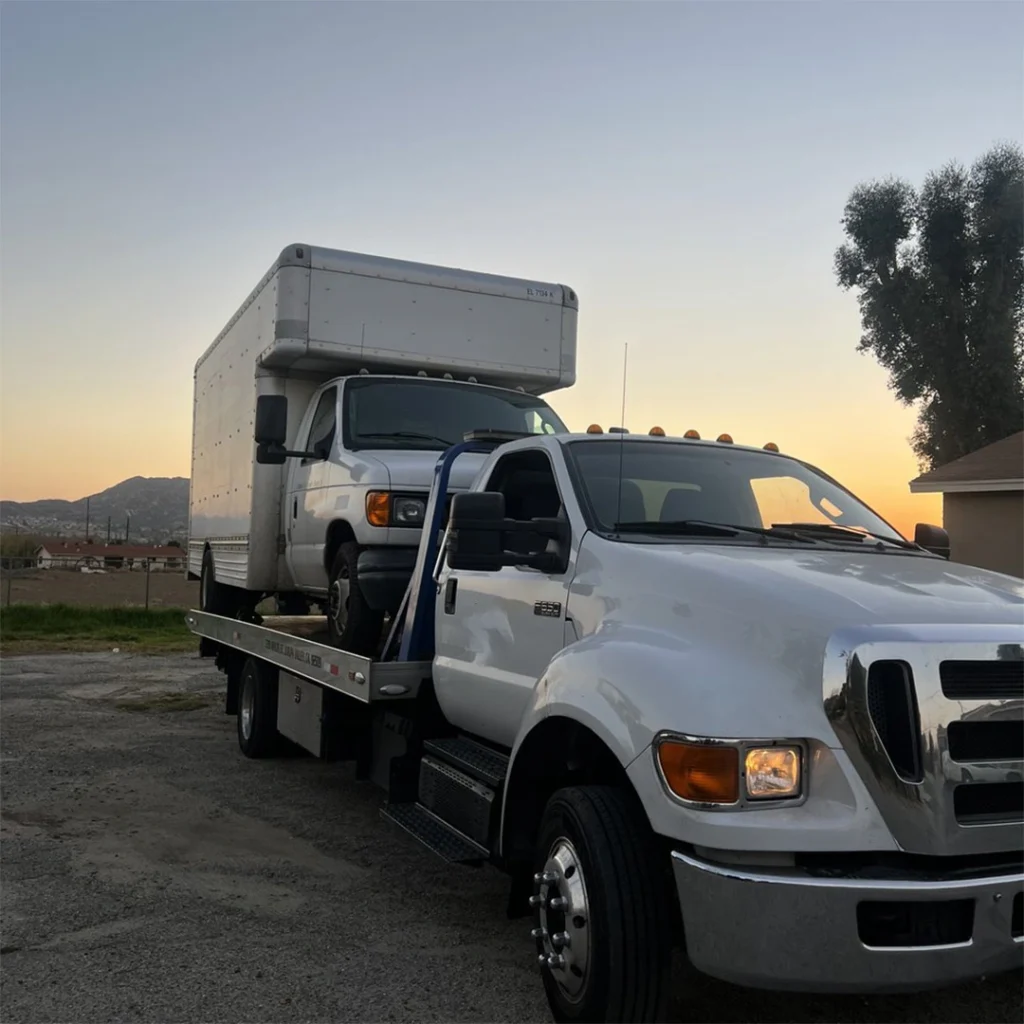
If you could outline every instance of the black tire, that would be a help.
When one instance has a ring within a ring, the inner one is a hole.
[[[597,785],[563,788],[551,797],[542,816],[535,858],[535,892],[543,901],[536,911],[538,928],[546,928],[547,935],[536,938],[539,957],[562,956],[565,963],[559,966],[541,965],[544,985],[554,1020],[563,1022],[654,1022],[664,1020],[668,1009],[672,954],[671,893],[667,891],[650,827],[629,792],[615,787]],[[548,903],[560,893],[571,900],[567,908],[555,910]],[[571,941],[561,946],[551,938],[563,931]]]
[[[329,576],[328,626],[331,644],[340,649],[366,656],[375,654],[380,643],[383,623],[383,612],[372,609],[366,602],[358,583],[357,566],[359,547],[355,542],[346,542],[341,545],[334,558]]]
[[[280,749],[280,737],[276,728],[278,693],[278,677],[276,669],[264,662],[248,657],[243,667],[238,689],[237,716],[237,733],[240,750],[247,757],[257,759],[273,756]]]

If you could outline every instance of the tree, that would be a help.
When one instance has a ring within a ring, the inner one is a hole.
[[[871,352],[889,372],[889,386],[903,404],[920,403],[917,428],[910,440],[924,470],[935,467],[1024,429],[1024,152],[1014,143],[996,144],[967,170],[954,162],[928,175],[919,193],[907,182],[893,178],[859,185],[852,191],[841,219],[848,241],[835,252],[834,269],[841,288],[857,290],[863,332],[857,349]]]

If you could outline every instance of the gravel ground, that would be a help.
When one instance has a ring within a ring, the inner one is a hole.
[[[506,882],[496,871],[448,867],[378,819],[378,792],[353,780],[350,769],[303,758],[250,763],[237,750],[233,724],[218,704],[221,676],[193,656],[153,657],[105,655],[7,657],[2,663],[2,956],[0,1019],[7,1024],[34,1021],[548,1021],[525,922],[505,919]],[[719,1022],[1020,1021],[1022,993],[1019,976],[1006,976],[935,994],[868,999],[811,997],[748,992],[681,972],[674,1008],[679,1020]]]

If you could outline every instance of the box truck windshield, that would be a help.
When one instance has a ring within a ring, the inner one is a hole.
[[[351,451],[362,449],[417,448],[440,450],[462,441],[468,431],[485,429],[526,433],[566,433],[567,427],[541,398],[524,393],[461,383],[419,379],[403,380],[368,378],[350,381],[346,386],[344,416],[346,448]]]

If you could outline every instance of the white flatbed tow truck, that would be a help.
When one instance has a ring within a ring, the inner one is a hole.
[[[510,875],[509,915],[534,918],[527,929],[555,1020],[650,1021],[665,1019],[672,947],[682,945],[695,968],[728,981],[763,988],[847,992],[930,988],[1020,967],[1024,950],[1022,841],[1024,758],[1024,581],[949,562],[941,530],[922,528],[912,544],[826,474],[779,452],[687,437],[584,434],[514,436],[470,433],[438,458],[409,589],[373,655],[350,653],[327,642],[327,618],[188,613],[187,624],[227,676],[226,711],[237,716],[239,746],[248,757],[273,756],[283,737],[319,757],[349,761],[388,795],[381,813],[451,863],[495,865]],[[286,398],[264,395],[255,417],[260,459],[280,459]],[[484,458],[475,483],[447,502],[452,466],[466,453]],[[784,522],[768,506],[781,489],[808,503],[799,522]]]

